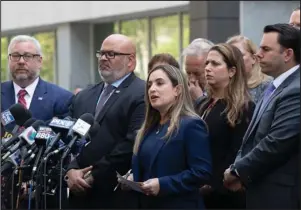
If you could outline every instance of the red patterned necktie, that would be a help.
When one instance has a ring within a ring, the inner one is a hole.
[[[27,108],[25,98],[24,98],[27,93],[28,92],[24,89],[21,89],[18,93],[18,103],[22,104],[25,108]]]

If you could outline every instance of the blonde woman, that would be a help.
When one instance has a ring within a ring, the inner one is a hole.
[[[170,65],[160,65],[150,71],[147,81],[146,96],[145,100],[146,104],[146,117],[141,129],[139,131],[135,142],[132,168],[134,181],[140,182],[144,193],[140,197],[140,208],[150,208],[199,209],[204,209],[202,197],[199,193],[199,186],[208,183],[211,173],[211,155],[209,149],[208,132],[205,122],[195,113],[192,100],[189,93],[187,80],[180,70]]]
[[[258,61],[257,57],[255,55],[257,51],[257,47],[256,46],[250,39],[246,37],[241,35],[237,35],[232,37],[227,40],[227,43],[236,46],[241,52],[242,53],[245,66],[245,68],[247,79],[247,83],[249,91],[254,102],[256,104],[260,98],[260,97],[270,82],[271,82],[272,78],[261,72],[261,68]]]
[[[212,178],[209,185],[202,187],[201,191],[205,198],[205,204],[208,209],[244,208],[245,204],[245,200],[243,192],[231,192],[223,186],[223,173],[235,159],[237,153],[241,145],[243,137],[251,119],[255,106],[250,97],[246,81],[246,73],[242,54],[239,49],[229,44],[218,44],[211,48],[206,59],[205,74],[207,82],[207,95],[200,105],[199,113],[208,126],[209,130],[209,139],[211,148],[212,160]]]

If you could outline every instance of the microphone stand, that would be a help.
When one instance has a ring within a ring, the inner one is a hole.
[[[59,209],[61,210],[62,208],[62,186],[63,172],[62,174],[63,170],[63,162],[68,153],[70,152],[71,146],[69,145],[71,145],[69,142],[69,144],[64,152],[60,161],[60,169],[59,186]],[[75,142],[78,137],[76,136],[74,136],[70,142],[74,142]]]
[[[43,193],[44,199],[44,209],[46,210],[47,208],[47,179],[46,179],[48,175],[47,174],[47,164],[49,157],[50,157],[55,154],[59,153],[61,151],[67,147],[65,146],[62,147],[58,149],[57,148],[57,152],[55,151],[47,154],[45,158],[43,159],[44,167],[43,181],[44,189],[43,187],[44,191]]]

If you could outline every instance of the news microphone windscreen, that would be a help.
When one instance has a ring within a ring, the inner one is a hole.
[[[84,121],[92,126],[95,120],[92,114],[90,113],[86,113],[82,115],[81,114],[80,119]]]
[[[26,121],[32,117],[32,116],[29,110],[28,110],[22,105],[17,103],[17,104],[12,105],[9,109],[11,113],[15,119],[16,124],[20,126],[24,126],[23,125]]]
[[[32,118],[28,119],[23,125],[23,127],[27,128],[31,126],[35,121],[38,121],[36,119]]]

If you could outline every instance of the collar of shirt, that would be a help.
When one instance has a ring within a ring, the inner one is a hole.
[[[297,65],[293,67],[287,71],[278,76],[278,77],[274,79],[273,84],[275,86],[275,90],[276,89],[282,84],[284,80],[292,74],[298,69],[300,65]]]
[[[123,77],[116,81],[111,84],[113,86],[116,88],[118,88],[123,81],[128,77],[130,77],[128,76],[132,73],[129,73],[127,74]],[[103,91],[102,91],[98,99],[97,104],[98,104],[101,97],[103,93]],[[104,85],[104,90],[108,85],[106,82]],[[111,96],[111,94],[115,91],[111,91],[113,92],[109,95]]]
[[[120,85],[131,73],[126,74],[124,77],[123,77],[116,81],[111,84],[113,86],[116,88],[118,88]],[[104,87],[106,88],[108,84],[106,82]]]
[[[32,84],[31,84],[24,89],[27,91],[27,95],[31,98],[32,98],[37,85],[39,81],[39,77],[37,77]],[[18,93],[22,88],[14,82],[13,82],[15,93],[15,97],[18,98]]]

